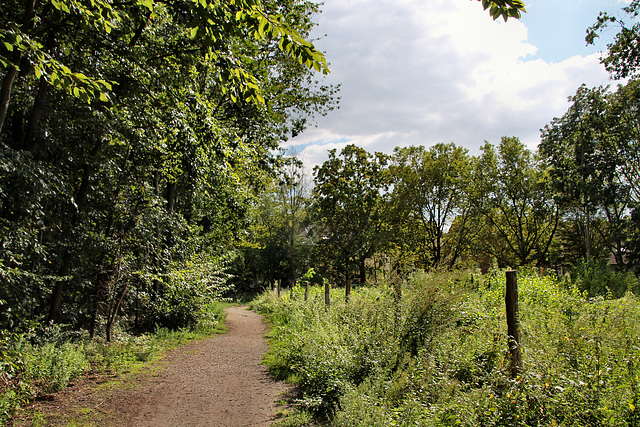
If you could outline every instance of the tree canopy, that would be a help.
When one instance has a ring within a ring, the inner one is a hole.
[[[335,106],[335,88],[323,86],[313,77],[316,72],[327,72],[325,57],[306,40],[318,5],[301,0],[257,1],[96,2],[6,2],[2,4],[2,115],[4,122],[0,132],[0,222],[4,250],[0,256],[1,313],[3,325],[13,325],[21,318],[57,321],[92,331],[106,329],[108,339],[118,316],[139,332],[160,325],[179,328],[193,322],[200,306],[226,286],[226,275],[238,241],[243,238],[256,195],[272,179],[279,162],[273,152],[283,140],[304,129],[307,117],[326,112]]]

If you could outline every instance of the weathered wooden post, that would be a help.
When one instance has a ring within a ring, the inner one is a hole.
[[[345,287],[345,303],[349,303],[350,299],[351,289],[351,283],[349,277],[346,278]]]
[[[308,301],[309,291],[309,281],[305,281],[305,289],[304,300],[305,302]]]
[[[277,282],[277,297],[280,298],[281,294],[281,279],[278,279]]]
[[[328,308],[330,305],[330,285],[328,281],[326,279],[325,282],[325,306]]]
[[[510,355],[510,376],[515,377],[522,372],[522,357],[521,348],[522,344],[520,334],[518,296],[517,279],[517,271],[508,271],[506,274],[506,294],[505,298],[507,318],[508,334],[508,344]]]
[[[392,282],[394,297],[394,305],[395,323],[396,331],[400,331],[399,324],[400,326],[401,312],[402,288],[402,284],[397,276]]]

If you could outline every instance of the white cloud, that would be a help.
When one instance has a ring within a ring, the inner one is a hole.
[[[341,108],[318,120],[318,127],[307,131],[292,141],[296,145],[304,146],[303,159],[312,165],[326,160],[327,149],[340,148],[350,142],[372,151],[390,152],[398,145],[430,145],[441,141],[466,146],[474,154],[486,139],[497,143],[502,135],[517,136],[532,147],[537,145],[540,129],[554,117],[562,115],[568,106],[567,99],[583,83],[592,86],[607,82],[607,76],[596,55],[571,57],[555,64],[534,57],[538,49],[527,41],[528,29],[521,21],[493,21],[476,0],[326,0],[319,21],[318,34],[328,34],[317,45],[326,52],[333,71],[328,82],[342,83]]]

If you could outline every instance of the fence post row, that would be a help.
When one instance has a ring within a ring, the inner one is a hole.
[[[508,344],[510,356],[510,375],[515,378],[522,370],[522,357],[521,348],[522,344],[520,334],[518,296],[517,275],[517,271],[508,271],[506,274],[506,293],[505,297],[508,332]]]

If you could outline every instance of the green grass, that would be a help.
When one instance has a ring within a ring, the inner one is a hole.
[[[322,291],[317,288],[308,302],[286,296],[279,300],[267,292],[253,302],[254,308],[268,316],[273,326],[270,347],[265,362],[273,374],[296,385],[301,395],[293,402],[302,413],[313,413],[315,418],[337,426],[408,426],[412,425],[455,426],[640,426],[640,300],[630,293],[619,299],[590,298],[576,289],[552,278],[521,274],[519,280],[524,372],[516,378],[509,377],[503,271],[481,277],[463,273],[416,274],[402,285],[402,297],[399,302],[388,287],[357,289],[349,305],[342,303],[342,294],[334,291],[331,308],[325,309]],[[307,420],[297,425],[309,425]]]

